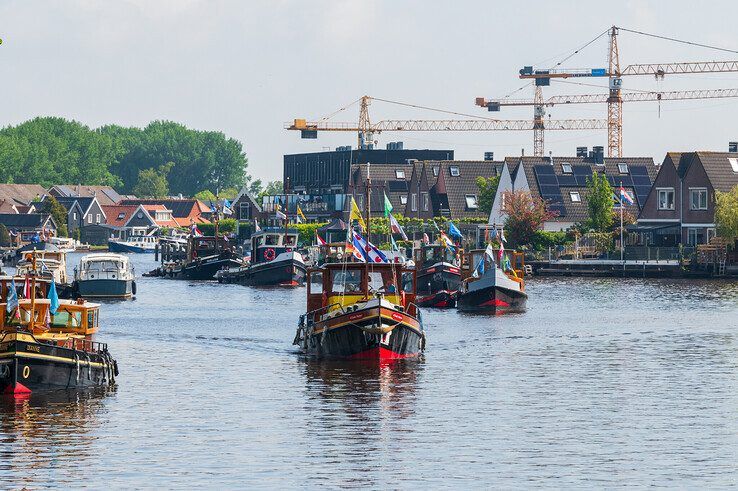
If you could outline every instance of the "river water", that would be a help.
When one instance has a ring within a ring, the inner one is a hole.
[[[311,361],[301,357],[291,345],[298,317],[304,308],[305,289],[265,289],[139,277],[137,299],[104,303],[98,340],[107,342],[120,367],[117,387],[108,391],[35,394],[28,400],[0,399],[0,488],[224,488],[358,487],[362,488],[599,487],[650,485],[681,487],[721,487],[735,484],[738,473],[738,283],[696,281],[613,279],[528,279],[529,304],[527,313],[493,318],[427,310],[424,316],[429,341],[423,359],[384,366]],[[153,256],[133,255],[138,275],[154,267]],[[70,270],[81,255],[71,254]]]

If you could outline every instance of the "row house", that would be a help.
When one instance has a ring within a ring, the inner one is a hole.
[[[638,218],[638,230],[648,244],[658,246],[673,246],[680,244],[691,246],[707,243],[716,235],[715,212],[715,192],[728,192],[738,184],[738,152],[716,152],[698,151],[696,152],[671,152],[666,154],[645,205]]]
[[[15,213],[0,213],[0,224],[4,225],[8,230],[15,245],[22,245],[31,242],[34,237],[49,234],[56,235],[57,225],[53,218],[50,214],[34,213],[27,213],[23,214]]]

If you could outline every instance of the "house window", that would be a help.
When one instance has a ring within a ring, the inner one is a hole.
[[[466,207],[469,209],[477,209],[478,207],[477,195],[470,195],[466,194],[465,197],[466,203]]]
[[[736,173],[738,173],[738,158],[728,158],[730,164],[733,172]]]
[[[143,217],[143,216],[142,212],[138,212],[137,215],[136,215],[138,219],[142,219]]]
[[[428,193],[423,192],[425,193],[421,193],[423,211],[428,211],[429,209],[429,198]]]
[[[432,169],[433,176],[436,177],[439,175],[440,167],[438,166],[433,166]]]
[[[707,189],[703,188],[690,188],[690,210],[707,210]]]
[[[688,245],[695,246],[704,243],[704,236],[703,232],[701,228],[688,228]]]
[[[450,169],[450,175],[454,177],[458,177],[460,174],[460,168],[457,166],[452,166],[448,169]]]
[[[713,237],[714,238],[716,235],[716,229],[714,228],[709,228],[707,229],[706,230],[706,242],[709,244]]]
[[[400,197],[400,201],[402,205],[406,205],[407,203],[407,195],[401,195]]]
[[[77,214],[75,211],[73,214],[73,220],[76,221],[77,219]]]
[[[619,163],[618,166],[618,170],[620,174],[629,174],[629,169],[627,164],[623,163]]]
[[[125,218],[125,214],[124,212],[120,212],[117,217],[118,220],[121,220]]]
[[[572,202],[577,203],[581,202],[581,197],[579,192],[575,191],[571,191],[569,194],[570,194],[570,198]]]
[[[100,214],[96,214],[96,222],[97,224],[101,223],[101,216]]]
[[[93,218],[92,214],[90,214],[87,216],[87,220],[88,224],[92,224]]]
[[[573,169],[571,164],[566,162],[565,162],[561,164],[562,173],[565,174],[573,174]]]
[[[411,196],[411,211],[418,211],[417,196],[417,194],[416,193],[412,193]]]
[[[674,201],[675,193],[673,188],[666,188],[662,189],[658,189],[658,210],[674,210]]]
[[[243,220],[244,219],[249,219],[250,203],[248,202],[243,202],[239,204],[239,218]]]
[[[396,178],[399,179],[405,179],[405,171],[400,169],[396,169],[395,172]]]

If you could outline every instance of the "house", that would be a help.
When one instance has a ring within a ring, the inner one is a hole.
[[[37,234],[48,233],[56,234],[57,224],[49,214],[31,213],[27,214],[7,213],[2,213],[0,216],[0,223],[6,227],[16,242],[20,241],[19,245],[31,242],[32,238]]]
[[[352,165],[346,194],[353,195],[360,210],[365,211],[367,172],[371,178],[371,212],[376,215],[382,215],[384,211],[384,196],[386,195],[390,202],[395,213],[404,214],[408,192],[414,167],[414,163],[399,163],[392,165],[388,164],[376,165],[358,164]],[[346,211],[351,203],[344,204]]]
[[[569,157],[548,157],[536,156],[506,157],[500,176],[500,180],[488,221],[492,224],[503,224],[506,218],[502,212],[505,193],[509,191],[528,191],[536,198],[542,199],[557,216],[544,223],[544,230],[553,231],[564,231],[588,219],[588,207],[587,203],[588,183],[594,173],[605,174],[613,188],[623,187],[633,201],[632,205],[625,204],[625,210],[637,218],[647,198],[658,170],[652,158],[605,158],[600,151],[594,151],[587,156]],[[612,199],[619,201],[616,193]]]
[[[67,211],[67,223],[68,231],[71,237],[75,229],[95,224],[95,225],[106,224],[107,217],[101,204],[95,196],[90,197],[56,197],[56,199]]]
[[[728,192],[738,184],[738,152],[720,152],[698,151],[696,152],[673,152],[667,153],[656,178],[652,189],[638,218],[637,229],[645,239],[646,243],[657,246],[673,246],[681,243],[691,246],[707,243],[716,234],[715,213],[715,191]]]
[[[138,205],[142,205],[146,206],[153,205],[161,205],[167,210],[171,211],[171,219],[176,225],[176,227],[185,228],[189,227],[193,224],[206,223],[211,223],[205,216],[211,211],[209,206],[197,199],[181,199],[171,198],[157,199],[153,198],[149,199],[140,199],[124,199],[118,204],[123,206]]]
[[[82,185],[57,185],[53,186],[49,189],[48,193],[58,198],[88,197],[87,198],[95,197],[101,205],[107,206],[116,204],[123,200],[124,196],[121,195],[110,186],[104,186]]]
[[[0,184],[0,200],[3,204],[1,207],[3,213],[9,212],[14,213],[24,213],[20,208],[18,211],[9,211],[13,206],[18,207],[30,206],[35,201],[40,201],[43,196],[47,194],[47,190],[42,186],[34,184]]]
[[[121,239],[125,239],[131,236],[138,235],[148,235],[154,233],[160,228],[154,217],[157,212],[164,208],[163,205],[154,205],[133,204],[129,205],[116,205],[104,206],[108,219],[107,225],[111,232],[110,236]],[[175,223],[171,218],[171,214],[167,214],[170,223]],[[154,216],[147,210],[147,206],[154,212]]]
[[[441,216],[451,219],[472,218],[485,218],[487,214],[482,214],[479,209],[479,188],[477,184],[477,177],[489,178],[499,176],[504,163],[490,160],[474,161],[453,160],[455,161],[426,161],[414,163],[408,191],[400,209],[406,217],[414,217],[425,219]]]

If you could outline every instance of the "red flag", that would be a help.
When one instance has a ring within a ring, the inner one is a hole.
[[[23,297],[27,299],[31,297],[31,290],[30,286],[29,277],[27,276],[26,275],[24,284]]]
[[[327,242],[320,237],[316,229],[316,237],[318,245],[322,246],[327,245]]]

